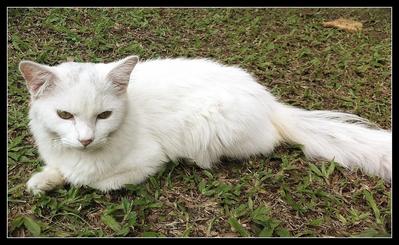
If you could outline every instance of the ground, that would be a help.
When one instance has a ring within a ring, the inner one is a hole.
[[[314,8],[300,9],[125,9],[61,9],[20,9],[8,9],[8,236],[193,236],[310,236],[314,237],[333,236],[391,236],[391,186],[379,178],[367,176],[358,171],[350,171],[340,167],[335,162],[307,161],[298,147],[285,145],[279,147],[270,156],[258,156],[242,161],[227,159],[213,170],[203,170],[196,166],[170,162],[162,172],[140,185],[130,185],[125,189],[105,194],[92,189],[67,186],[37,197],[27,193],[25,184],[29,177],[43,165],[28,129],[29,96],[24,82],[17,68],[20,61],[26,59],[51,65],[68,60],[98,62],[108,62],[133,54],[139,55],[143,59],[162,57],[206,57],[218,60],[223,63],[239,65],[250,72],[282,102],[308,109],[328,109],[353,113],[370,120],[388,130],[391,124],[391,9],[318,9]],[[341,17],[350,18],[363,23],[363,31],[354,33],[324,27],[321,23]]]

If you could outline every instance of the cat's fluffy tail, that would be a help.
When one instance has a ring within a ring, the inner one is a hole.
[[[391,181],[392,173],[392,135],[390,131],[380,129],[365,119],[359,117],[351,114],[328,111],[310,111],[279,104],[282,107],[273,114],[273,123],[278,130],[285,141],[296,143],[302,145],[304,153],[309,159],[316,159],[333,160],[349,169],[359,168],[371,175],[376,175],[381,177],[388,181]]]

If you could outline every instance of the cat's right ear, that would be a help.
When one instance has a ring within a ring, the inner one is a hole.
[[[21,61],[19,65],[19,69],[26,82],[26,84],[30,93],[33,98],[37,98],[38,96],[42,95],[44,91],[53,86],[56,79],[55,74],[51,71],[49,66],[43,65],[30,61]]]
[[[111,81],[114,88],[117,94],[122,94],[126,92],[129,83],[130,77],[131,74],[133,69],[138,62],[139,59],[138,56],[129,56],[117,62],[116,61],[116,66],[108,73],[107,78],[107,79]]]

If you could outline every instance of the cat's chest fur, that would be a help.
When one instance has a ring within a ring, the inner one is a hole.
[[[123,156],[127,154],[123,152],[125,148],[118,145],[110,145],[106,148],[88,152],[62,148],[49,144],[39,136],[37,138],[40,154],[47,164],[58,168],[65,177],[68,183],[69,182],[76,185],[88,185],[91,183],[101,179],[115,171],[116,171],[119,165],[123,164]],[[119,147],[118,151],[115,150],[120,146]]]

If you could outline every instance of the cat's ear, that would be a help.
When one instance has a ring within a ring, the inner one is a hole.
[[[139,59],[138,56],[129,56],[117,62],[116,61],[116,66],[108,73],[107,78],[107,79],[113,83],[113,86],[116,90],[117,94],[123,94],[127,89],[129,82],[131,73],[133,69],[137,63]]]
[[[21,61],[19,65],[19,69],[22,75],[26,81],[26,84],[31,95],[35,98],[41,95],[51,87],[53,86],[56,79],[56,75],[52,72],[50,66],[43,65],[30,61]]]

